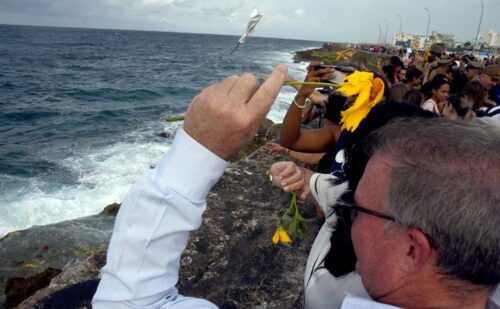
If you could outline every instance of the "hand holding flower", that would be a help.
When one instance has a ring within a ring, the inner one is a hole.
[[[282,189],[286,192],[296,192],[303,200],[310,192],[310,188],[306,180],[305,175],[303,169],[299,167],[293,162],[277,162],[272,165],[270,171],[271,178],[273,183]]]

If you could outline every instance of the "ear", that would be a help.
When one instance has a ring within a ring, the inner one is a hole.
[[[406,259],[406,271],[413,273],[418,272],[427,265],[428,265],[434,255],[434,252],[426,235],[421,231],[417,229],[413,229],[409,228],[406,233],[408,248],[407,246]]]

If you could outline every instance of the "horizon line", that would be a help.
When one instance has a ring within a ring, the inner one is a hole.
[[[151,29],[147,30],[141,29],[135,29],[113,28],[104,28],[88,26],[69,26],[49,25],[27,24],[4,23],[0,23],[0,26],[11,26],[32,27],[55,28],[79,29],[98,30],[111,30],[126,31],[149,32],[176,33],[183,34],[181,33],[190,34],[208,35],[221,36],[229,36],[238,38],[242,35],[227,34],[213,33],[191,32],[186,32],[163,30],[159,30]],[[256,38],[261,38],[283,40],[287,40],[304,41],[322,43],[332,43],[329,41],[320,41],[308,39],[292,38],[282,37],[284,38],[265,36],[252,35],[251,37]],[[341,43],[340,41],[336,43]]]

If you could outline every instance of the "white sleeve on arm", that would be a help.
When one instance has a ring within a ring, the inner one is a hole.
[[[311,176],[309,184],[312,194],[315,199],[327,217],[328,217],[332,210],[331,205],[332,207],[335,202],[347,189],[348,185],[348,181],[339,182],[338,178],[330,174],[326,174],[316,173]]]
[[[178,281],[180,258],[187,244],[189,232],[199,228],[206,205],[205,199],[209,191],[217,182],[229,164],[211,152],[188,135],[184,130],[180,129],[177,133],[169,152],[163,156],[155,168],[147,171],[130,190],[123,200],[115,224],[107,255],[107,262],[101,272],[101,280],[93,300],[93,308],[218,308],[213,304],[205,300],[180,296],[175,287]]]

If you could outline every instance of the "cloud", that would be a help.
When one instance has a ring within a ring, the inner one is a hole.
[[[296,9],[295,12],[295,16],[299,18],[303,18],[305,16],[306,12],[303,8],[298,8],[300,9]]]
[[[185,1],[183,0],[142,0],[141,3],[147,6],[153,6],[157,7],[162,6],[168,6],[172,5],[181,4]]]
[[[313,8],[303,9],[303,0],[289,0],[285,6],[281,1],[258,0],[251,1],[235,0],[53,0],[0,0],[0,19],[2,23],[45,25],[54,26],[82,26],[83,20],[86,27],[195,32],[226,34],[238,35],[245,26],[253,9],[257,8],[263,15],[263,20],[257,29],[255,35],[260,36],[283,37],[327,41],[374,42],[378,37],[378,24],[384,24],[384,18],[388,21],[388,38],[400,29],[397,14],[402,15],[402,31],[416,34],[426,34],[427,15],[422,7],[428,7],[431,11],[431,19],[430,30],[446,33],[455,33],[458,39],[469,40],[474,38],[477,30],[481,6],[480,1],[462,0],[423,0],[419,1],[369,0],[336,1],[326,0],[317,0]],[[490,28],[500,33],[500,21],[497,17],[500,7],[500,0],[483,0],[485,9],[480,35]]]
[[[225,17],[226,21],[230,23],[235,23],[239,21],[240,20],[239,18],[239,14],[235,12],[233,12],[227,17]]]

